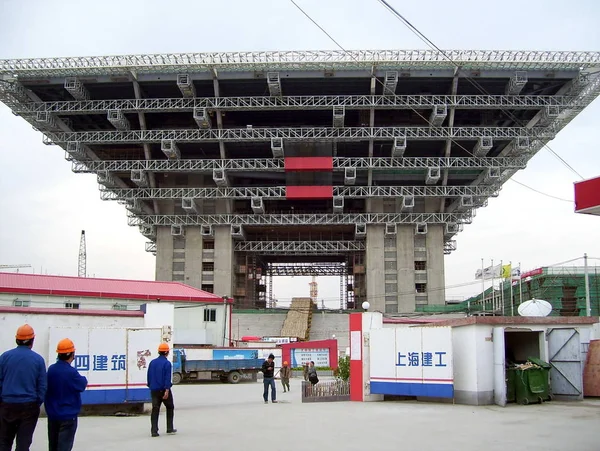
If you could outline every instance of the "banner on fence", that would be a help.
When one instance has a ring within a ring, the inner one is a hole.
[[[450,327],[410,327],[412,328],[379,329],[371,331],[370,346],[370,392],[376,394],[453,398],[453,393],[452,336]]]

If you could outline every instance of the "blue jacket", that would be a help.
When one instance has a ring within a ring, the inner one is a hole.
[[[151,391],[165,390],[171,388],[172,384],[171,380],[172,378],[172,363],[164,356],[159,356],[151,361],[148,368],[147,377],[147,384]]]
[[[80,375],[78,371],[67,362],[59,360],[49,367],[47,375],[48,385],[45,400],[45,409],[49,419],[59,421],[70,420],[76,418],[81,409],[81,393],[86,389],[88,381],[84,376]]]
[[[7,403],[23,403],[36,402],[42,404],[45,396],[47,383],[46,380],[46,366],[43,358],[27,346],[17,346],[17,347],[4,353],[0,357],[0,401]]]

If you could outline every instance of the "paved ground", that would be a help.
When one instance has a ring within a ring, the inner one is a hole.
[[[483,407],[407,402],[361,403],[300,403],[300,380],[292,380],[292,393],[283,394],[278,384],[278,392],[281,403],[265,405],[262,400],[262,383],[235,384],[177,385],[174,390],[175,404],[175,426],[179,431],[177,435],[151,438],[149,416],[125,417],[81,417],[74,449],[87,451],[116,450],[138,451],[167,450],[221,450],[242,449],[246,451],[304,451],[308,449],[378,451],[396,450],[451,451],[539,450],[600,451],[600,400],[571,403],[552,402],[541,405],[499,407],[495,406]],[[45,418],[39,420],[32,451],[47,450]],[[165,417],[161,411],[160,426],[163,433]]]

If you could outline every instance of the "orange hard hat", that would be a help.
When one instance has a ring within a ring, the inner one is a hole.
[[[21,340],[29,340],[34,338],[35,334],[33,328],[27,324],[24,324],[17,329],[16,335],[16,339]]]
[[[169,345],[166,343],[161,343],[158,348],[158,352],[169,352]]]
[[[284,365],[288,365],[288,362],[286,361],[283,362]]]
[[[71,339],[66,338],[61,340],[60,340],[57,346],[56,352],[59,354],[66,354],[73,353],[75,352],[75,348],[74,344]]]

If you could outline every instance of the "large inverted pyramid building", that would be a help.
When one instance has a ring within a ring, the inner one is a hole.
[[[74,171],[97,174],[102,198],[124,204],[130,221],[148,239],[147,250],[156,253],[156,280],[174,280],[235,299],[237,306],[258,307],[273,305],[272,280],[276,275],[331,275],[340,276],[340,308],[354,308],[367,299],[374,309],[390,313],[415,311],[428,304],[444,304],[444,254],[456,249],[455,236],[491,196],[497,196],[503,184],[600,93],[600,52],[487,51],[296,51],[209,53],[1,60],[0,100],[43,134],[44,143],[62,148]]]

